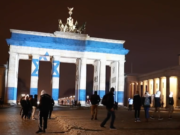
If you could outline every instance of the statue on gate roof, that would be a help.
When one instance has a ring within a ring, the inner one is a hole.
[[[60,31],[65,32],[79,33],[80,34],[84,32],[85,31],[86,23],[84,24],[80,27],[78,27],[78,22],[76,21],[74,25],[74,21],[72,17],[70,16],[74,13],[72,12],[74,8],[69,8],[68,6],[69,14],[70,15],[67,19],[67,23],[64,25],[60,19],[59,22],[59,27]]]

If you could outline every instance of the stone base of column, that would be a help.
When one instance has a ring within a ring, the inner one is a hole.
[[[124,91],[115,91],[117,96],[117,101],[119,105],[123,105],[124,101]]]
[[[102,99],[105,94],[105,90],[99,90],[99,93],[98,93],[101,99]]]
[[[82,106],[86,106],[86,101],[80,101],[81,105]]]

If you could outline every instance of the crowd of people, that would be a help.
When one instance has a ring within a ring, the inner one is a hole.
[[[30,119],[34,120],[38,119],[39,121],[39,128],[37,132],[35,133],[45,132],[45,131],[47,127],[47,120],[48,118],[51,119],[51,115],[53,110],[54,102],[53,98],[48,94],[47,95],[46,91],[42,90],[41,93],[40,99],[39,101],[39,105],[38,102],[37,95],[30,95],[23,96],[20,101],[21,107],[20,113],[22,120],[25,120]],[[38,114],[38,118],[35,118],[36,109],[40,110],[39,111]]]
[[[151,95],[147,92],[146,91],[142,98],[141,96],[140,98],[139,92],[137,90],[133,98],[134,99],[129,99],[129,109],[127,110],[131,110],[133,105],[133,107],[135,111],[135,115],[134,113],[135,118],[135,122],[141,122],[140,119],[140,112],[141,106],[143,106],[145,114],[145,118],[148,123],[149,119],[149,118],[152,119],[156,118],[154,116],[157,111],[158,115],[158,120],[163,120],[162,116],[161,118],[160,107],[162,106],[161,101],[161,92],[159,91],[158,90],[154,96],[153,94],[154,98],[154,102],[152,104],[152,95]],[[170,92],[168,102],[168,118],[171,119],[172,119],[172,115],[174,110],[173,104],[174,106],[173,92]],[[151,117],[149,114],[149,110],[151,106],[152,105],[154,106],[154,110],[152,114],[151,113]]]
[[[34,99],[32,95],[22,97],[20,102],[22,107],[20,114],[22,119],[30,119],[35,120],[35,114],[37,107],[39,110],[39,119],[38,117],[39,123],[39,129],[36,133],[44,132],[47,127],[47,122],[48,116],[50,120],[54,104],[54,101],[50,95],[48,94],[43,90],[41,92],[40,101],[38,105],[37,102],[37,95],[34,95]],[[157,111],[158,115],[158,120],[163,120],[163,119],[160,112],[161,102],[160,98],[162,93],[158,90],[154,96],[154,105],[155,109],[151,116],[149,114],[149,110],[151,106],[152,101],[151,100],[151,95],[147,92],[146,91],[142,98],[141,96],[140,96],[138,91],[136,91],[134,96],[133,99],[129,99],[129,109],[127,110],[132,110],[133,107],[134,111],[135,122],[141,122],[140,117],[140,111],[142,106],[143,106],[145,114],[145,118],[148,123],[149,118],[154,119],[155,114]],[[107,111],[107,115],[100,125],[104,129],[105,125],[110,118],[111,116],[110,129],[117,129],[114,127],[115,115],[115,111],[118,107],[118,103],[114,101],[114,93],[115,89],[112,87],[109,92],[103,96],[102,101],[97,93],[97,91],[95,91],[93,95],[90,96],[91,106],[91,120],[96,120],[98,119],[97,114],[98,116],[98,106],[100,102],[106,107]],[[169,105],[169,119],[172,119],[172,116],[174,108],[173,92],[170,92],[168,103]],[[42,124],[42,120],[44,121]]]

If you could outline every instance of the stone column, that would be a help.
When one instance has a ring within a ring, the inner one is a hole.
[[[38,94],[38,86],[39,72],[39,55],[33,55],[32,58],[31,71],[31,75],[30,90],[30,95],[33,95]]]
[[[141,81],[138,81],[138,87],[139,95],[142,96],[143,96],[141,92]]]
[[[159,79],[159,92],[160,90],[162,94],[161,84],[163,82],[161,80],[161,76]]]
[[[118,61],[118,83],[117,96],[117,100],[118,104],[123,105],[124,105],[124,77],[125,79],[124,72],[124,61]]]
[[[156,92],[156,82],[154,78],[153,80],[153,94],[157,93]]]
[[[177,106],[180,106],[180,76],[177,76],[177,90],[178,88],[177,97],[178,99]]]
[[[100,95],[100,92],[99,89],[100,91],[99,82],[100,75],[99,77],[100,71],[100,61],[98,60],[97,59],[94,63],[94,72],[93,85],[93,94],[95,90],[96,92],[97,90],[97,94]]]
[[[75,94],[75,100],[79,101],[81,104],[81,105],[85,105],[86,101],[86,59],[84,58],[80,59],[77,59],[76,66],[76,82],[75,86],[76,84],[75,89],[76,87]]]
[[[11,53],[10,51],[9,63],[8,78],[8,84],[7,95],[7,99],[8,103],[12,104],[16,104],[17,96],[17,89],[18,75],[18,71],[19,61],[18,54],[16,53]]]
[[[106,60],[100,60],[100,81],[99,79],[100,85],[99,83],[100,86],[100,88],[99,93],[101,99],[105,94],[106,80]]]
[[[164,106],[168,107],[168,100],[170,88],[170,77],[168,76],[166,76],[166,96],[165,94],[166,100],[166,105]]]
[[[53,56],[52,61],[52,97],[54,100],[56,105],[57,103],[58,105],[59,91],[59,85],[60,71],[60,56]]]
[[[118,71],[119,69],[118,68],[119,66],[117,61],[113,61],[115,62],[112,62],[110,66],[111,66],[111,74],[110,81],[111,79],[110,84],[110,86],[114,88],[115,89],[114,94],[114,101],[117,102],[118,102],[118,90],[119,92],[118,88],[119,90],[118,85],[118,78],[119,78],[118,74],[119,76]]]

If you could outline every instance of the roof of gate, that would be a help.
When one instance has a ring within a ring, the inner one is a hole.
[[[83,34],[68,33],[60,32],[55,32],[54,34],[48,33],[35,32],[29,31],[15,30],[11,30],[11,34],[12,32],[11,38],[6,40],[8,45],[21,46],[29,47],[42,48],[52,49],[63,50],[75,51],[86,52],[94,52],[105,53],[116,54],[125,55],[130,51],[124,48],[123,47],[123,43],[126,41],[118,40],[104,39],[98,38],[94,38],[87,36],[89,35]]]

